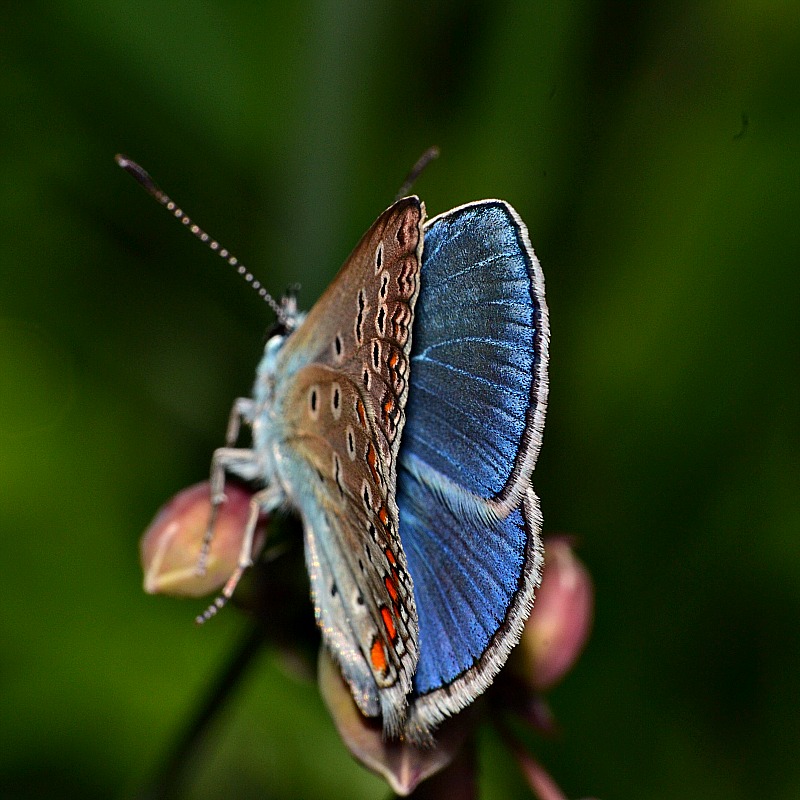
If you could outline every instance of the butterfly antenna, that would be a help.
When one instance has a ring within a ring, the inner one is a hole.
[[[202,613],[195,617],[195,625],[202,625],[207,622],[226,606],[241,578],[244,572],[244,567],[238,566],[233,574],[226,583],[222,591],[215,599]]]
[[[233,267],[270,307],[275,313],[282,324],[288,328],[293,327],[293,322],[282,305],[276,301],[247,268],[233,255],[192,221],[186,214],[155,182],[147,171],[134,161],[118,153],[115,158],[118,165],[135,179],[145,190],[189,229],[192,234]]]
[[[396,201],[406,196],[417,179],[427,166],[441,154],[438,146],[431,146],[422,154],[406,177],[395,198]]]

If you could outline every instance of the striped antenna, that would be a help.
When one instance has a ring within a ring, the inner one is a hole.
[[[155,182],[146,170],[134,161],[118,153],[115,158],[118,165],[135,179],[144,189],[188,228],[192,234],[222,258],[241,275],[244,279],[272,309],[277,316],[280,323],[288,329],[294,328],[295,320],[291,310],[275,300],[247,268],[233,255],[192,221],[186,214]]]

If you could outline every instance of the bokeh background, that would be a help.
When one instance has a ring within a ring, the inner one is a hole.
[[[234,610],[199,631],[190,623],[200,604],[145,596],[140,589],[137,538],[167,496],[206,476],[211,450],[221,442],[232,398],[248,393],[271,313],[227,268],[176,225],[112,161],[118,150],[140,160],[190,213],[253,268],[276,295],[296,280],[309,307],[425,147],[438,143],[443,155],[415,185],[432,214],[483,196],[507,198],[525,218],[546,275],[553,330],[550,419],[535,479],[549,531],[575,533],[597,586],[596,628],[583,659],[550,698],[564,732],[534,748],[571,798],[797,798],[800,794],[800,430],[798,424],[800,254],[800,7],[794,2],[341,2],[35,0],[6,6],[0,35],[0,622],[0,796],[131,798],[152,774],[246,627]],[[213,728],[184,793],[187,798],[382,798],[388,788],[349,759],[312,682],[298,681],[265,651]],[[480,748],[483,797],[528,797],[511,759],[489,731]]]

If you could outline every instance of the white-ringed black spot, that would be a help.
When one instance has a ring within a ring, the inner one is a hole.
[[[380,368],[380,356],[381,352],[379,340],[375,339],[377,340],[373,340],[372,355],[372,360],[373,366],[376,371]]]
[[[312,417],[316,417],[318,410],[318,395],[316,386],[310,388],[309,395],[309,406]]]
[[[337,334],[334,340],[334,350],[337,358],[341,358],[343,347],[341,336]]]
[[[338,383],[334,383],[332,386],[331,399],[331,408],[334,419],[339,419],[341,415],[341,390]]]
[[[347,426],[346,434],[347,446],[348,454],[351,460],[355,459],[356,452],[355,447],[355,440],[353,428],[351,426]]]
[[[385,333],[386,311],[386,305],[381,305],[378,312],[376,319],[376,327],[378,332],[382,337]]]
[[[341,482],[341,463],[337,453],[334,452],[333,456],[334,466],[334,478],[338,488],[341,497],[345,496],[344,495],[344,488]]]
[[[372,502],[371,493],[368,485],[365,480],[362,485],[362,495],[366,509],[371,510],[372,506]]]
[[[381,284],[379,292],[380,298],[381,300],[385,300],[387,295],[389,279],[390,279],[388,272],[384,271],[381,277]]]
[[[363,373],[363,382],[366,389],[369,389],[370,383],[370,374],[368,369],[365,369]]]
[[[357,596],[356,601],[358,605],[363,606],[364,604],[364,598],[363,596],[360,592]]]
[[[382,268],[383,254],[383,242],[379,243],[377,248],[375,257],[376,271],[377,272]]]
[[[358,343],[361,344],[362,340],[362,332],[363,320],[365,305],[365,297],[363,288],[358,291],[358,310],[355,327],[355,336]]]
[[[330,591],[331,597],[335,597],[338,593],[338,589],[335,583],[331,583]]]
[[[361,573],[365,571],[365,568],[362,559],[359,558],[358,562]]]

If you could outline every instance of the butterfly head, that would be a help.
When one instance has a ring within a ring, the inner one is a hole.
[[[281,312],[273,325],[267,331],[265,335],[264,352],[258,368],[254,399],[259,403],[268,403],[271,399],[279,354],[285,343],[291,335],[302,323],[306,316],[305,312],[298,312],[296,298],[292,295],[283,296],[280,306]]]
[[[297,328],[306,316],[304,312],[298,311],[297,300],[297,286],[295,285],[288,290],[286,294],[282,297],[276,312],[277,319],[267,331],[265,338],[265,343],[275,336],[280,336],[285,337]]]
[[[280,302],[280,311],[278,314],[279,321],[283,323],[288,333],[295,329],[306,315],[298,310],[298,304],[297,300],[300,288],[300,284],[296,283],[288,287]]]

